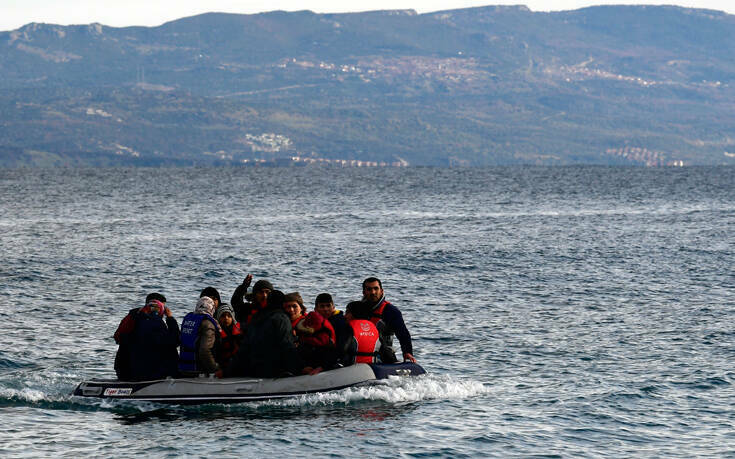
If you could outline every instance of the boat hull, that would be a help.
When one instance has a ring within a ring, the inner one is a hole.
[[[420,365],[409,363],[397,364],[359,364],[320,373],[316,375],[307,375],[278,378],[231,378],[217,379],[210,377],[182,378],[169,378],[161,380],[128,382],[115,380],[94,379],[80,383],[74,391],[75,396],[125,400],[132,400],[179,404],[230,403],[286,398],[300,395],[337,390],[395,376],[415,376],[426,373]]]

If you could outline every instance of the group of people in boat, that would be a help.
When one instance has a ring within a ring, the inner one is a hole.
[[[128,381],[151,380],[169,377],[191,377],[203,375],[213,375],[219,378],[248,376],[265,378],[304,374],[311,374],[357,363],[393,363],[398,361],[393,348],[393,336],[398,337],[404,361],[415,362],[410,335],[399,309],[386,300],[382,284],[378,278],[369,277],[362,282],[362,300],[347,303],[344,313],[336,308],[333,298],[328,292],[316,296],[313,310],[309,312],[299,292],[284,293],[276,289],[270,281],[261,278],[249,290],[253,277],[250,273],[235,290],[229,304],[221,301],[219,292],[211,286],[203,289],[194,309],[185,316],[180,328],[170,309],[166,305],[166,298],[160,293],[149,294],[143,307],[133,309],[123,318],[113,337],[119,346],[115,359],[115,369],[118,379]]]

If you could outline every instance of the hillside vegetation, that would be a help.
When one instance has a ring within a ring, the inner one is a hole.
[[[382,11],[348,14],[327,14],[274,12],[254,15],[208,14],[185,18],[156,27],[112,28],[97,24],[75,26],[32,24],[0,34],[0,166],[112,165],[285,164],[495,165],[500,164],[629,164],[634,165],[735,164],[735,16],[713,11],[661,6],[605,6],[558,13],[536,13],[524,7],[483,7],[418,15],[412,11]]]

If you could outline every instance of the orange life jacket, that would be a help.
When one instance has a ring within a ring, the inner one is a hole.
[[[383,316],[383,312],[385,308],[386,305],[390,304],[387,300],[383,300],[379,305],[378,307],[373,310],[372,309],[370,320],[372,323],[377,325],[378,322],[382,320]]]
[[[225,364],[237,353],[239,337],[242,333],[239,321],[235,323],[232,328],[232,332],[229,336],[222,327],[220,330],[220,337],[221,339],[218,351],[218,362],[221,364]]]
[[[379,333],[377,327],[370,320],[351,320],[349,324],[352,329],[354,338],[357,344],[357,349],[355,363],[374,363],[378,361],[379,351],[380,346]]]

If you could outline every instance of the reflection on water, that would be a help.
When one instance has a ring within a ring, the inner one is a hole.
[[[178,406],[159,407],[144,411],[130,412],[144,407],[132,407],[130,402],[125,403],[128,407],[119,406],[110,410],[114,413],[113,419],[122,424],[129,425],[150,422],[169,422],[183,420],[202,422],[235,422],[250,421],[250,422],[287,420],[291,422],[316,422],[322,425],[338,426],[354,422],[356,418],[360,422],[381,422],[399,416],[408,414],[415,409],[415,404],[388,406],[381,402],[367,400],[363,402],[339,406],[300,405],[284,406],[247,403],[222,405],[218,404],[184,407]]]

